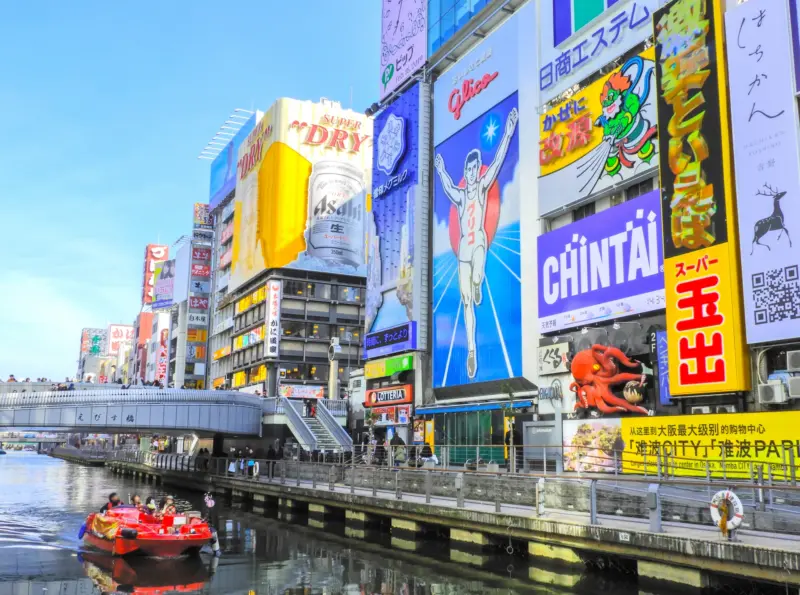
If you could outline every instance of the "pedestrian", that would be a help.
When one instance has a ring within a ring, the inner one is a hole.
[[[516,425],[513,421],[509,426],[509,430],[506,432],[504,442],[508,449],[509,460],[508,465],[509,472],[515,473],[521,468],[523,460],[523,440],[521,435],[517,429]],[[513,453],[511,447],[513,444]]]
[[[316,416],[316,403],[313,403],[312,401],[310,412],[310,417],[315,418]]]
[[[13,374],[11,374],[8,379],[7,382],[11,383],[12,382],[18,382]]]

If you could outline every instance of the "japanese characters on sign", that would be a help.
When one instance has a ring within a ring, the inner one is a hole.
[[[540,16],[543,25],[537,31],[540,44],[540,67],[538,75],[541,103],[549,101],[614,59],[642,42],[652,34],[651,21],[653,12],[664,4],[664,0],[634,0],[600,3],[581,0],[542,0],[540,4]],[[576,11],[586,12],[585,6],[597,6],[596,14],[588,16],[598,17],[603,14],[599,19],[577,18]],[[589,23],[593,25],[577,28],[578,23]]]
[[[208,315],[205,313],[194,313],[190,312],[187,317],[188,324],[198,326],[208,326]]]
[[[738,266],[732,224],[725,215],[734,208],[730,179],[731,159],[727,127],[726,98],[719,95],[719,88],[725,88],[725,63],[717,58],[722,55],[722,20],[718,3],[701,0],[675,0],[654,14],[656,45],[662,200],[662,222],[664,233],[664,268],[669,346],[670,391],[673,396],[748,390],[750,381],[742,332]]]
[[[656,113],[657,88],[655,82],[655,49],[651,48],[631,57],[610,73],[600,78],[542,114],[540,118],[539,162],[540,166],[539,193],[539,209],[542,216],[562,210],[566,206],[576,203],[626,182],[658,166],[657,118]]]
[[[267,303],[266,326],[266,334],[265,357],[276,358],[279,356],[280,337],[281,333],[280,320],[281,319],[280,306],[282,290],[282,282],[279,280],[272,280],[267,283]]]
[[[195,297],[189,297],[189,309],[201,309],[206,310],[209,306],[209,298]]]
[[[164,245],[157,245],[151,244],[146,246],[144,264],[142,294],[142,305],[150,305],[154,300],[155,272],[157,262],[161,262],[168,259],[169,247]]]
[[[205,261],[209,261],[211,257],[211,250],[207,248],[203,248],[193,247],[192,250],[192,259],[195,260]]]
[[[83,328],[81,336],[81,354],[97,356],[105,355],[107,351],[107,329],[89,328]]]
[[[667,332],[659,329],[655,334],[657,365],[655,367],[657,373],[659,397],[659,401],[661,405],[667,405],[671,404],[671,397],[669,385],[669,372],[668,343]]]
[[[165,382],[167,376],[168,354],[168,345],[169,329],[162,329],[160,333],[159,342],[159,353],[156,374],[156,380],[160,382]]]
[[[746,4],[732,5],[726,14],[727,49],[730,72],[731,113],[736,173],[737,205],[746,333],[748,344],[788,339],[800,335],[800,244],[792,244],[800,234],[800,190],[797,119],[792,70],[789,17],[785,0],[752,0]]]
[[[279,394],[281,397],[302,399],[310,399],[308,398],[321,399],[325,397],[325,387],[318,385],[281,384],[279,387]]]
[[[568,364],[568,358],[570,345],[567,341],[566,342],[552,343],[538,347],[538,376],[566,373],[569,371]]]
[[[427,58],[427,33],[428,2],[424,0],[409,0],[398,2],[390,0],[383,0],[381,11],[381,78],[380,95],[381,101],[394,91],[417,70],[423,66]]]
[[[134,330],[133,326],[125,325],[110,325],[108,328],[108,355],[112,356],[116,356],[121,349],[132,344],[134,337]]]
[[[194,203],[194,227],[207,229],[211,228],[209,214],[209,205],[204,203]]]
[[[195,264],[191,264],[191,276],[210,277],[210,267],[207,265]]]

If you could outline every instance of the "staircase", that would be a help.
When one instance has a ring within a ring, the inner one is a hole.
[[[314,435],[317,442],[317,449],[321,451],[330,451],[341,450],[341,447],[322,423],[316,417],[305,417],[304,415],[303,420]]]

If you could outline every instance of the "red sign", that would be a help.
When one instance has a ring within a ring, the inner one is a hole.
[[[366,394],[365,407],[379,407],[398,404],[413,403],[413,385],[405,385],[386,388],[368,390]]]
[[[110,325],[108,328],[108,355],[112,356],[117,355],[125,343],[131,344],[134,338],[134,330],[133,326],[123,325]]]
[[[154,301],[155,269],[157,263],[168,259],[169,248],[165,245],[157,245],[151,244],[146,246],[144,264],[142,294],[142,304],[150,304]]]
[[[204,248],[192,248],[192,259],[197,260],[208,261],[211,257],[211,253],[210,249]]]
[[[232,248],[228,248],[227,250],[220,255],[219,263],[219,267],[222,268],[228,265],[232,262]]]
[[[156,380],[163,382],[166,380],[168,359],[167,348],[169,332],[168,329],[162,329],[160,336],[160,347],[157,367]]]
[[[221,238],[220,240],[221,244],[224,244],[233,237],[233,221],[224,227],[221,233]]]
[[[189,307],[193,309],[208,309],[209,305],[209,298],[193,297],[189,297]]]
[[[206,277],[210,277],[210,267],[207,265],[192,264],[191,269],[191,275],[193,276]]]
[[[456,120],[460,119],[462,110],[465,104],[479,94],[490,85],[490,83],[498,77],[499,72],[487,73],[480,79],[464,79],[462,85],[462,89],[455,89],[451,92],[449,97],[448,108]]]

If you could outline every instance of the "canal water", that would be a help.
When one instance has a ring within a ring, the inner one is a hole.
[[[389,536],[379,531],[368,540],[346,538],[343,526],[332,524],[322,529],[310,527],[307,517],[279,518],[273,514],[242,510],[218,497],[211,518],[219,533],[223,556],[218,559],[208,555],[170,561],[141,558],[121,560],[83,550],[77,534],[87,512],[99,509],[111,491],[117,491],[124,499],[133,494],[162,496],[162,488],[112,474],[101,467],[84,467],[33,453],[11,453],[0,457],[0,595],[79,595],[101,593],[164,593],[175,592],[262,595],[316,594],[444,595],[548,593],[578,594],[611,593],[618,595],[646,593],[657,595],[667,592],[651,588],[640,590],[633,565],[598,557],[597,562],[584,570],[567,570],[536,564],[522,550],[524,544],[508,542],[477,564],[453,561],[448,542],[432,538],[414,553],[392,546]],[[172,492],[181,508],[202,510],[202,494]],[[763,585],[740,585],[725,590],[734,593],[765,593],[772,590]]]

